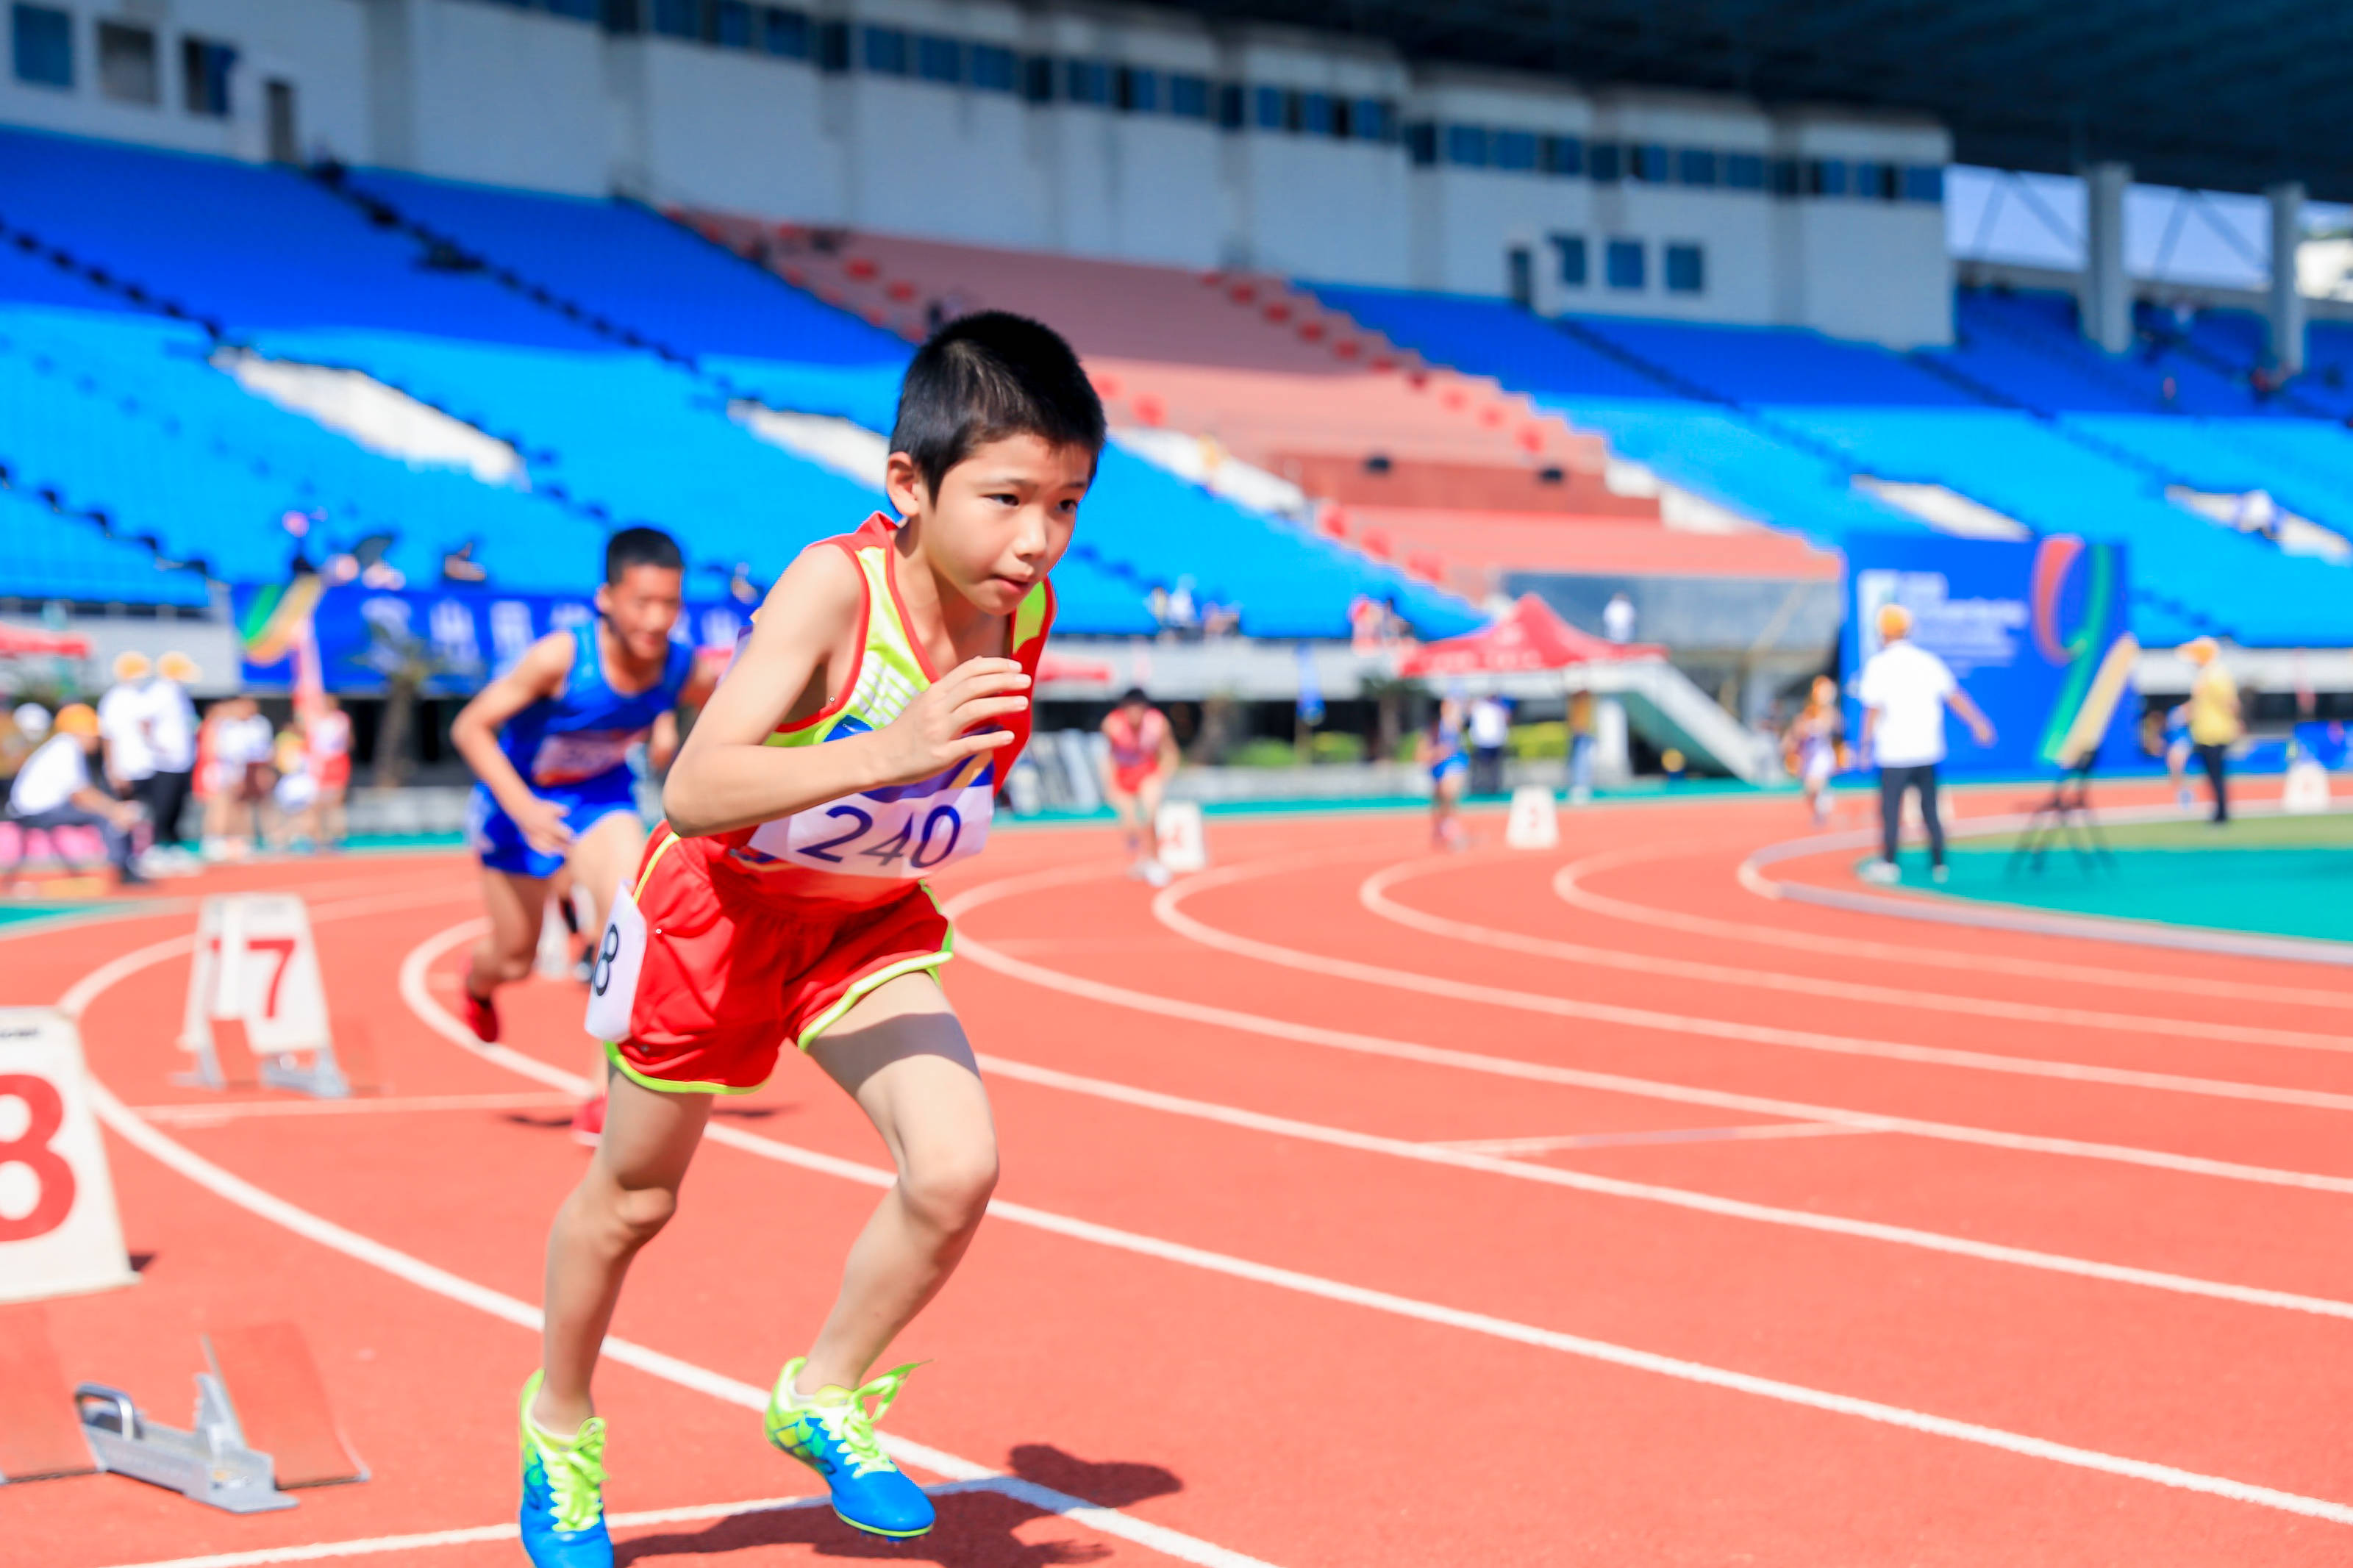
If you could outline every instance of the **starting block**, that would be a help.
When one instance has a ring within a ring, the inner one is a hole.
[[[565,906],[551,897],[543,906],[542,928],[534,958],[534,972],[543,978],[573,979],[578,963],[575,942],[575,933],[588,933],[595,922],[592,902],[586,889],[575,883],[569,890],[570,921],[565,918]]]
[[[1507,819],[1505,838],[1507,847],[1517,849],[1554,848],[1559,841],[1557,800],[1551,790],[1539,786],[1526,785],[1514,790]]]
[[[180,1045],[195,1057],[195,1069],[177,1081],[215,1089],[261,1085],[323,1098],[343,1098],[376,1089],[371,1053],[355,1020],[339,1019],[331,1026],[306,908],[298,895],[264,893],[210,896],[202,904]],[[347,1059],[338,1059],[339,1039]]]
[[[0,1008],[0,1300],[23,1300],[133,1285],[138,1279],[128,1260],[103,1143],[90,1106],[80,1046],[73,1021],[51,1008]]]
[[[1202,811],[1198,804],[1191,801],[1164,802],[1155,816],[1156,860],[1171,873],[1187,874],[1206,870],[1208,864]]]
[[[288,1322],[218,1331],[203,1340],[210,1372],[198,1374],[195,1417],[185,1431],[152,1419],[123,1390],[98,1383],[79,1383],[69,1394],[43,1320],[23,1308],[9,1315],[7,1348],[0,1355],[0,1460],[10,1466],[0,1480],[11,1483],[100,1471],[120,1474],[180,1492],[189,1500],[239,1514],[297,1507],[291,1489],[367,1480],[368,1474],[335,1426],[318,1372],[299,1329]]]

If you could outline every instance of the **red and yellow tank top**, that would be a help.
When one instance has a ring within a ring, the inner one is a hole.
[[[764,889],[790,897],[863,903],[881,902],[919,879],[981,851],[991,826],[995,789],[1029,739],[1032,710],[1025,710],[1002,722],[1016,737],[1011,745],[969,758],[931,778],[870,790],[719,837],[726,863],[757,876]],[[878,513],[858,531],[811,547],[841,547],[859,568],[865,592],[854,667],[839,679],[836,699],[813,717],[776,728],[767,745],[807,746],[883,729],[938,678],[919,638],[913,635],[894,579],[892,521]],[[1054,595],[1043,580],[1024,597],[1010,619],[1008,653],[1034,679],[1053,617]]]

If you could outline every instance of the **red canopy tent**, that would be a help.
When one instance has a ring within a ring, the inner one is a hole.
[[[28,656],[46,655],[86,658],[90,653],[90,644],[86,637],[0,623],[0,656]]]
[[[1400,677],[1456,677],[1562,669],[1578,664],[1663,659],[1666,650],[1656,645],[1615,643],[1572,627],[1536,595],[1524,595],[1505,616],[1478,632],[1420,646],[1401,657],[1398,668]]]

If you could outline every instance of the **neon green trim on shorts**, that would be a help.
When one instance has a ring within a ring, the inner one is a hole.
[[[664,1093],[702,1093],[718,1095],[744,1095],[756,1092],[763,1085],[741,1087],[706,1081],[674,1082],[651,1078],[635,1069],[624,1059],[616,1042],[604,1042],[604,1049],[611,1065],[633,1083],[649,1089]]]

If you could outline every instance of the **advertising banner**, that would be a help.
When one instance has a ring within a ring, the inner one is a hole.
[[[1862,715],[1852,695],[1862,665],[1879,649],[1878,610],[1897,604],[1912,614],[1912,640],[1942,658],[1997,729],[1996,744],[1980,748],[1948,711],[1947,772],[1953,773],[2031,773],[2074,767],[2087,759],[2101,767],[2124,767],[2142,762],[2132,725],[2138,709],[2128,679],[2138,648],[2126,629],[2126,563],[2122,548],[2059,534],[2024,542],[1975,540],[1926,533],[1851,534],[1846,541],[1848,609],[1841,642],[1850,737],[1860,737]]]

